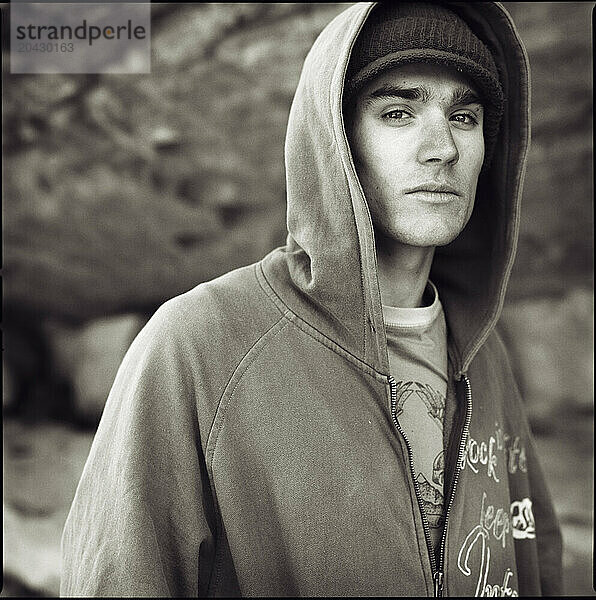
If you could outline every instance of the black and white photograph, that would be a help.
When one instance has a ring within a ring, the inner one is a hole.
[[[2,78],[2,291],[3,576],[0,597],[380,597],[594,596],[594,523],[593,2],[453,2],[444,0],[342,3],[79,2],[1,2]]]

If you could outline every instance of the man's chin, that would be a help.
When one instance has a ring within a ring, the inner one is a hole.
[[[438,228],[433,230],[419,231],[410,230],[408,231],[396,231],[386,230],[382,235],[385,243],[390,243],[393,241],[399,244],[422,248],[433,247],[438,247],[447,245],[456,239],[464,228]]]

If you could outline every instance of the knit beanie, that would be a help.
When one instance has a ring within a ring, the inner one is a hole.
[[[391,2],[377,4],[362,28],[353,48],[345,80],[344,103],[349,102],[364,85],[384,71],[403,64],[419,62],[444,64],[453,67],[471,78],[481,94],[484,106],[485,167],[489,164],[498,132],[504,100],[498,72],[492,54],[482,41],[475,35],[463,19],[443,5],[425,2]]]

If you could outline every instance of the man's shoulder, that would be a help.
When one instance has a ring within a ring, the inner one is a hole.
[[[257,275],[258,262],[250,265],[236,269],[210,281],[201,283],[190,290],[168,300],[160,306],[147,325],[156,330],[178,340],[190,338],[196,342],[217,342],[221,343],[237,341],[241,338],[258,336],[260,332],[266,330],[281,317],[281,313],[260,285]]]
[[[170,299],[160,306],[133,342],[124,360],[115,383],[110,406],[120,407],[127,403],[146,410],[149,406],[158,415],[164,407],[175,412],[186,406],[186,414],[196,414],[206,441],[221,397],[238,366],[250,350],[283,316],[260,286],[256,271],[258,263],[235,270],[208,282],[201,283],[190,290]],[[139,396],[137,401],[128,400],[133,388]]]

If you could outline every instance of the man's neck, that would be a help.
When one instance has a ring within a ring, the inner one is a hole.
[[[422,306],[422,301],[431,268],[435,247],[418,247],[406,245],[378,235],[377,242],[377,257],[379,281],[382,303],[387,306],[391,306],[403,308],[414,308]]]

